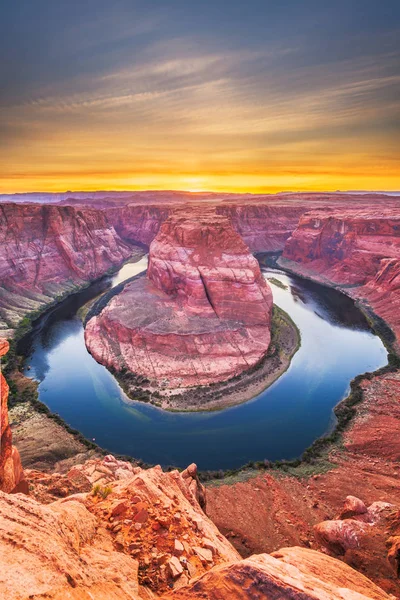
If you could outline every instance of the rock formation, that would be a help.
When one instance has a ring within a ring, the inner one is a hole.
[[[295,205],[279,203],[263,204],[250,204],[245,203],[239,204],[225,205],[217,207],[217,212],[226,216],[231,220],[232,225],[253,252],[278,252],[283,250],[286,241],[296,227],[301,216],[308,208],[301,202]]]
[[[282,264],[290,267],[297,271],[328,283],[333,283],[344,289],[346,293],[366,303],[393,328],[396,336],[400,335],[400,218],[397,211],[390,209],[377,210],[371,207],[363,210],[312,211],[302,216],[297,227],[285,245]]]
[[[151,246],[147,277],[127,284],[122,292],[112,298],[99,314],[88,321],[85,332],[87,348],[98,361],[119,371],[125,369],[173,388],[207,384],[228,379],[255,365],[266,353],[270,340],[270,322],[272,306],[272,294],[261,273],[256,260],[225,217],[202,211],[187,217],[178,212],[165,220]]]
[[[102,275],[111,267],[120,263],[132,254],[132,247],[122,241],[113,228],[108,222],[103,212],[90,209],[76,209],[68,206],[28,205],[5,204],[0,206],[0,325],[4,337],[11,336],[14,328],[23,316],[42,307],[61,295],[72,291],[78,286]]]
[[[7,405],[9,389],[6,381],[3,375],[0,371],[0,434],[0,490],[7,492],[28,492],[28,485],[25,479],[18,450],[12,444],[12,435],[8,417],[8,409]],[[8,352],[9,348],[8,342],[4,339],[0,339],[0,358]]]

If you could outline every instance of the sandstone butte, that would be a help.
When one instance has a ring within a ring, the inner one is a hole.
[[[96,360],[119,371],[125,369],[171,388],[187,387],[227,380],[258,363],[269,348],[272,304],[272,293],[261,273],[258,263],[231,225],[227,217],[210,212],[198,211],[186,216],[178,212],[169,217],[162,225],[150,248],[147,277],[140,278],[126,285],[122,292],[112,298],[100,313],[89,320],[85,330],[86,345]]]

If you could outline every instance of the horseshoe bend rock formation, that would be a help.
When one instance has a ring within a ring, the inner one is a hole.
[[[228,379],[255,365],[265,354],[270,342],[270,325],[272,305],[272,294],[261,273],[258,263],[226,217],[212,212],[193,212],[189,218],[179,211],[165,220],[150,247],[150,256],[147,276],[127,284],[121,293],[113,297],[98,315],[92,317],[86,325],[85,338],[88,349],[99,362],[119,370],[124,368],[172,388],[202,385]]]
[[[28,492],[28,485],[25,479],[18,450],[12,444],[12,438],[11,429],[9,424],[7,403],[9,390],[7,382],[0,371],[0,397],[1,401],[0,406],[0,468],[0,490],[7,492]],[[5,340],[0,338],[0,357],[5,355],[9,349],[9,343]]]

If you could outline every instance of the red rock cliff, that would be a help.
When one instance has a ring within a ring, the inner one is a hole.
[[[225,205],[217,208],[217,212],[230,218],[233,226],[249,247],[252,252],[265,252],[269,251],[278,252],[283,250],[286,241],[297,226],[300,216],[305,212],[306,208],[301,202],[297,205],[272,204],[247,205],[244,203],[241,205]]]
[[[156,236],[161,225],[165,220],[172,208],[158,205],[144,205],[130,204],[125,206],[107,209],[106,212],[108,220],[112,223],[118,235],[123,239],[132,242],[138,242],[149,246],[152,241]]]
[[[7,405],[9,389],[6,380],[0,371],[0,394],[1,398],[0,415],[1,420],[0,427],[1,438],[0,453],[0,490],[7,492],[28,492],[28,485],[25,479],[18,451],[12,444],[12,436],[8,418],[8,409]],[[8,352],[9,348],[8,342],[4,339],[0,339],[0,358]]]
[[[272,294],[261,273],[257,262],[226,217],[209,214],[195,213],[190,218],[178,213],[167,220],[151,245],[148,276],[125,286],[123,292],[113,298],[98,316],[93,317],[87,324],[85,338],[89,350],[99,362],[118,369],[125,368],[171,387],[195,386],[228,379],[257,363],[267,351],[270,340],[269,329],[272,305]]]
[[[298,226],[286,243],[283,255],[283,261],[292,261],[292,267],[329,283],[334,283],[344,288],[347,293],[368,303],[374,311],[386,320],[399,338],[400,334],[400,218],[397,211],[382,209],[378,211],[370,209],[361,211],[354,210],[325,212],[310,212],[302,216]]]
[[[90,209],[77,209],[66,206],[0,204],[0,326],[6,336],[11,335],[11,330],[24,315],[43,306],[62,293],[72,290],[76,286],[102,275],[112,266],[121,262],[131,254],[131,249],[117,234],[112,226],[108,222],[104,212]]]

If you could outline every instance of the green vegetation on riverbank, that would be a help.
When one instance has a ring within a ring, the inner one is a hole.
[[[288,289],[288,286],[278,279],[274,277],[267,277],[267,280],[271,283],[280,288],[286,290]]]

